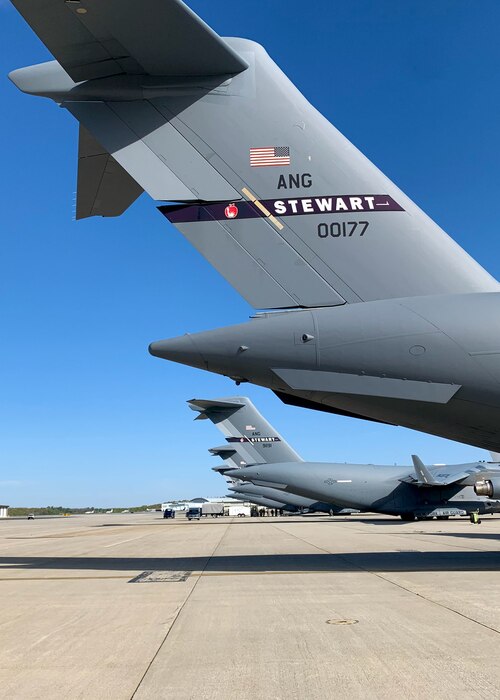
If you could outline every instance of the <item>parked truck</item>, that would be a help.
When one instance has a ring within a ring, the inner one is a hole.
[[[202,508],[200,507],[190,507],[188,510],[186,515],[188,520],[200,520],[201,518],[202,512]]]
[[[209,515],[213,517],[218,517],[224,515],[224,505],[221,503],[204,503],[202,506],[202,515],[205,516]]]
[[[244,505],[232,505],[227,508],[227,515],[231,517],[245,517],[251,515],[251,507]]]

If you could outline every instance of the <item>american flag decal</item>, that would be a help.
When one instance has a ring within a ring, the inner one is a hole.
[[[251,167],[290,166],[290,148],[287,146],[274,146],[272,147],[266,147],[250,148],[250,163]]]

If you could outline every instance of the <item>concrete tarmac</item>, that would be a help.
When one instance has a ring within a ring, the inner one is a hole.
[[[255,698],[285,700],[342,698],[500,698],[500,517],[485,517],[479,527],[463,519],[407,523],[379,516],[205,519],[201,521],[165,520],[155,514],[92,515],[57,519],[0,521],[0,698],[140,700],[248,700]]]

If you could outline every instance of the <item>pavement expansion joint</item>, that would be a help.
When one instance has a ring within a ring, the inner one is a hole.
[[[397,582],[390,578],[388,573],[383,574],[369,569],[358,564],[352,564],[355,568],[377,577],[382,580],[394,586],[431,604],[446,610],[486,629],[500,635],[500,630],[495,627],[489,625],[461,612],[455,608],[435,600]],[[277,528],[303,542],[327,554],[333,555],[334,553],[309,541],[281,528]],[[339,553],[334,554],[350,563],[350,558],[348,553],[343,554]],[[415,553],[411,550],[407,550],[407,553]]]
[[[135,689],[131,695],[129,700],[134,700],[159,654],[166,643],[181,614],[191,597],[208,566],[210,562],[215,555],[222,543],[230,527],[230,523],[228,523],[225,528],[221,536],[216,543],[211,552],[207,557],[204,565],[200,573],[196,578],[192,587],[185,599],[178,609],[172,621],[161,642],[150,660]]]

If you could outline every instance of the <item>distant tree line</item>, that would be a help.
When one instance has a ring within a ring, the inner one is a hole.
[[[98,508],[89,507],[83,508],[76,508],[60,506],[32,507],[13,507],[9,508],[9,515],[14,517],[17,516],[26,516],[32,513],[36,516],[51,515],[60,516],[76,514],[83,514],[88,511],[92,511],[96,513],[105,513],[112,508],[116,513],[126,509],[132,512],[143,512],[149,509],[160,509],[162,504],[155,504],[151,505],[144,505],[132,507],[128,507],[124,506],[120,507]]]

